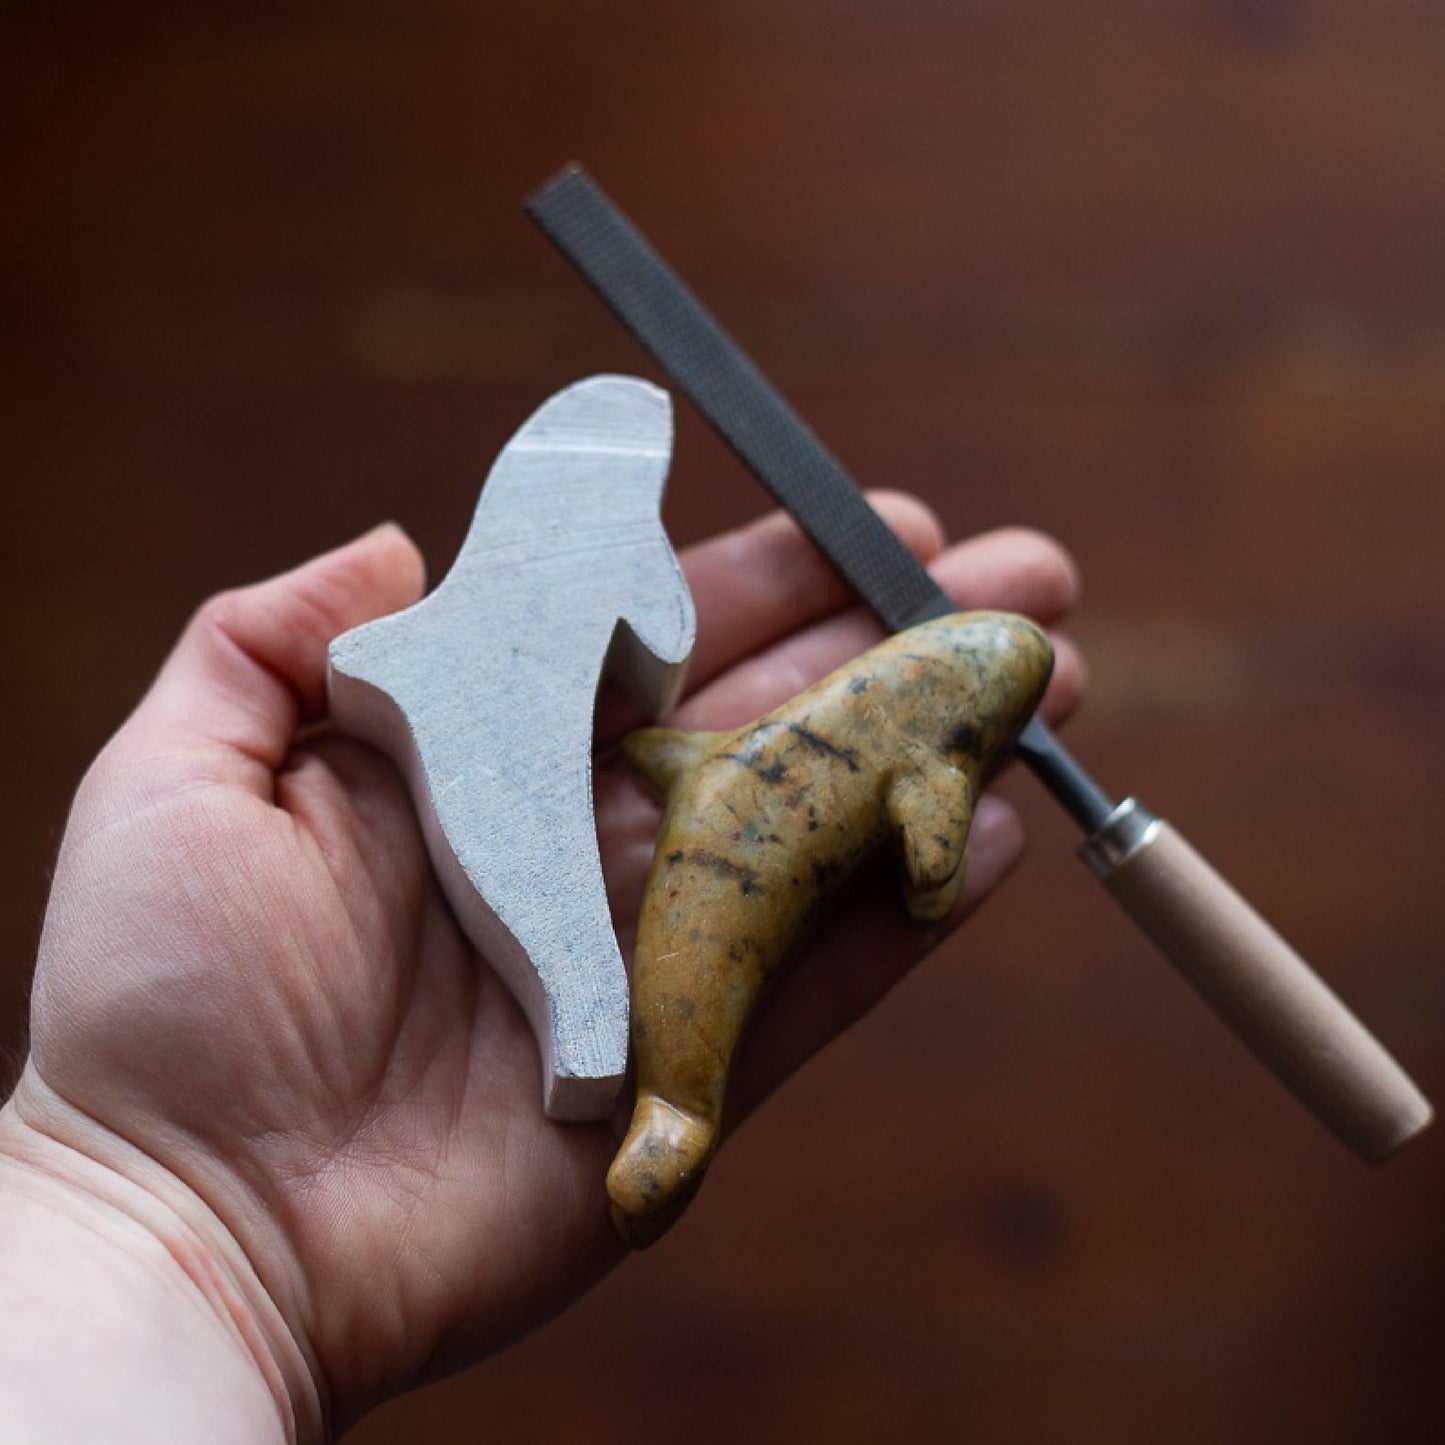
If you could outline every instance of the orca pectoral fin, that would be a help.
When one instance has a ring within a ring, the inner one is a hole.
[[[686,732],[676,729],[656,727],[634,731],[625,737],[622,745],[624,755],[630,766],[664,797],[680,778],[698,764],[710,752],[715,734]]]
[[[952,911],[960,894],[967,872],[968,857],[966,848],[954,873],[941,887],[927,891],[920,890],[905,876],[903,883],[904,899],[909,918],[915,923],[928,927],[942,923]]]
[[[974,802],[974,785],[962,771],[937,754],[927,754],[913,760],[890,781],[886,800],[889,820],[899,833],[905,879],[905,899],[911,917],[920,922],[937,923],[950,911],[962,885]]]

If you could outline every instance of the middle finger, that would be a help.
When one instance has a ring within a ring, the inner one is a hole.
[[[856,607],[794,634],[757,654],[700,689],[679,708],[671,722],[681,728],[713,729],[739,726],[769,711],[884,638],[883,628],[866,609]],[[947,549],[928,569],[960,610],[994,608],[1022,613],[1045,625],[1060,619],[1078,597],[1077,571],[1067,553],[1052,539],[1024,529],[1010,529],[974,538]],[[1044,715],[1057,719],[1073,709],[1082,687],[1082,664],[1072,646],[1056,637],[1055,679]]]

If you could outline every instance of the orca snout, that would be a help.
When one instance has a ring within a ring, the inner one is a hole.
[[[1018,684],[1018,705],[1020,726],[1032,714],[1051,676],[1054,663],[1054,652],[1051,642],[1041,627],[1029,619],[1015,614],[999,614],[1004,620],[1014,658],[1015,674]]]

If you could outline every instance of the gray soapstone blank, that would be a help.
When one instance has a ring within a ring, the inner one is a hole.
[[[667,393],[638,378],[598,375],[555,394],[532,415],[501,452],[488,477],[461,553],[441,584],[417,605],[343,634],[329,649],[330,705],[336,724],[386,751],[406,777],[436,873],[465,932],[518,998],[536,1034],[543,1066],[544,1108],[553,1119],[598,1119],[611,1113],[625,1071],[628,1039],[628,982],[609,913],[595,828],[591,771],[594,709],[603,674],[615,677],[649,715],[660,715],[675,702],[695,637],[694,605],[658,515],[672,447],[672,407]]]

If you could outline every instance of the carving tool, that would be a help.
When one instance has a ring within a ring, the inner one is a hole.
[[[1369,1160],[1382,1159],[1431,1122],[1432,1108],[1407,1075],[1303,960],[1179,833],[1131,796],[1116,806],[1036,717],[1019,738],[1017,751],[1086,833],[1080,853],[1107,890],[1262,1062],[1337,1136]],[[620,211],[580,168],[570,166],[529,199],[529,215],[891,631],[953,612],[954,606],[925,569],[868,506],[851,478]]]

